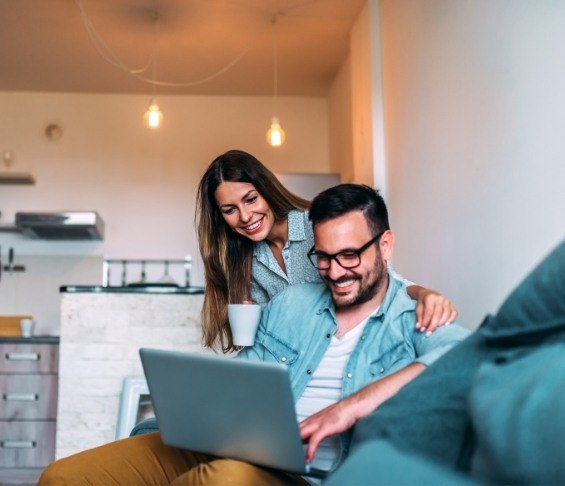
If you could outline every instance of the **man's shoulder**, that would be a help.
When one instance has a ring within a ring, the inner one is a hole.
[[[291,285],[286,288],[276,296],[273,300],[295,298],[293,297],[300,296],[311,297],[315,298],[321,295],[325,295],[329,293],[326,285],[321,282],[308,282],[304,283],[300,283]]]
[[[331,301],[331,297],[327,292],[324,284],[320,283],[303,283],[289,286],[270,301],[264,310],[264,315],[262,319],[262,331],[265,333],[274,333],[280,336],[287,336],[291,334],[299,334],[308,333],[307,328],[310,329],[311,325],[314,321],[314,317],[321,314],[321,310],[327,308]]]
[[[286,288],[273,298],[269,304],[269,307],[273,308],[283,306],[291,305],[302,308],[303,306],[312,305],[321,299],[326,299],[330,296],[326,286],[321,282],[314,282],[312,283],[302,283],[291,285]]]
[[[417,302],[412,299],[408,294],[406,284],[401,280],[392,274],[389,273],[389,290],[385,296],[386,312],[388,314],[396,316],[407,313],[413,313],[415,319],[415,313]]]

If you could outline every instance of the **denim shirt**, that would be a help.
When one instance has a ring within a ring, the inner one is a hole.
[[[261,320],[254,345],[241,351],[237,358],[279,363],[288,367],[295,402],[300,398],[330,344],[331,338],[338,328],[330,292],[323,283],[292,285],[270,301],[262,313]],[[415,303],[406,292],[406,285],[389,273],[389,287],[380,308],[368,321],[363,332],[346,365],[340,398],[344,398],[369,384],[405,367],[414,361],[429,365],[456,344],[468,335],[469,331],[456,324],[441,327],[428,337],[415,329]],[[341,459],[348,446],[348,434],[341,434]]]

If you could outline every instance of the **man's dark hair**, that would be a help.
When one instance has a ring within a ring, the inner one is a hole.
[[[388,218],[388,213],[385,202],[378,191],[366,185],[350,184],[340,184],[324,191],[317,195],[312,202],[309,214],[309,218],[314,226],[319,223],[341,216],[352,211],[362,211],[369,227],[373,234],[377,234],[383,231],[390,229]]]

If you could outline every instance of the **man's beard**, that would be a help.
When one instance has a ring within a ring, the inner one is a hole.
[[[374,268],[368,273],[364,275],[345,276],[333,282],[347,281],[352,279],[361,281],[360,287],[356,294],[348,296],[344,299],[336,298],[332,291],[332,298],[335,308],[345,308],[350,307],[364,303],[372,299],[382,288],[388,281],[388,272],[386,266],[381,258],[377,258]],[[331,281],[326,275],[323,280]]]

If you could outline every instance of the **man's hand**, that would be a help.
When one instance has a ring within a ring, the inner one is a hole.
[[[299,425],[301,437],[303,441],[308,441],[308,445],[306,453],[306,458],[307,464],[311,462],[320,442],[330,436],[344,432],[354,425],[359,418],[356,414],[355,400],[347,398],[326,408],[302,421]]]
[[[307,418],[299,424],[302,441],[308,441],[306,456],[306,462],[311,462],[320,442],[330,436],[344,432],[353,426],[358,420],[372,412],[383,402],[395,394],[407,383],[417,376],[425,369],[425,365],[414,362],[404,368],[368,385],[357,392]]]
[[[439,327],[450,324],[457,318],[458,312],[454,304],[443,295],[433,290],[414,285],[407,288],[408,293],[412,299],[417,300],[416,315],[416,328],[421,331],[429,335]]]

